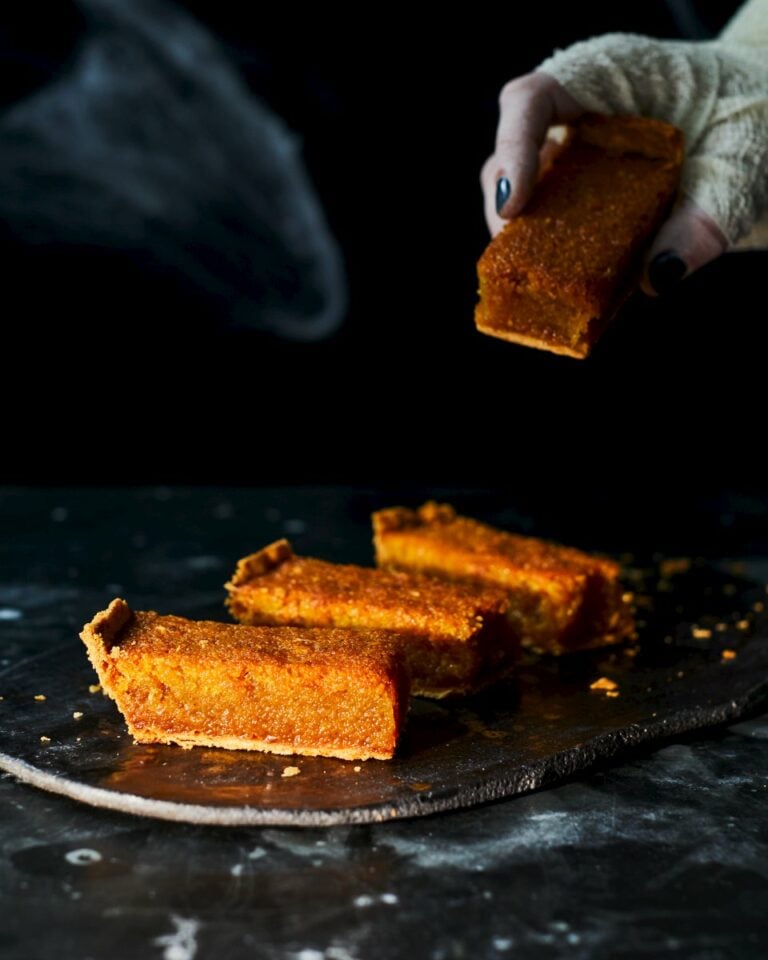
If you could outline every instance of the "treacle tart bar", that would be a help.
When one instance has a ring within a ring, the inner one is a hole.
[[[229,593],[228,606],[236,620],[251,624],[291,624],[305,626],[396,630],[401,636],[411,674],[413,693],[434,697],[469,692],[501,674],[513,658],[516,648],[504,614],[507,603],[504,593],[497,588],[445,583],[419,574],[386,571],[295,556],[289,543],[282,539],[239,561],[231,581],[226,586]]]
[[[620,566],[611,560],[538,539],[502,531],[472,519],[458,516],[452,506],[429,502],[417,510],[396,507],[379,511],[373,515],[374,539],[377,563],[383,568],[418,572],[451,580],[502,588],[510,600],[506,616],[523,644],[543,652],[556,654],[614,643],[632,634],[632,618],[619,581]]]
[[[392,758],[407,709],[409,682],[398,645],[387,632],[283,627],[256,627],[192,620],[149,612],[132,612],[124,600],[116,599],[85,626],[81,635],[104,691],[114,699],[135,741],[267,751],[279,754],[321,755],[347,759]]]
[[[489,243],[478,264],[479,300],[474,317],[479,331],[521,344],[584,359],[637,280],[644,250],[670,207],[676,191],[683,159],[683,137],[677,128],[661,121],[631,116],[605,117],[592,114],[581,118],[570,131],[568,139],[538,183],[527,206]]]

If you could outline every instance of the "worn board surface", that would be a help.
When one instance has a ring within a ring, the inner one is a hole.
[[[172,820],[226,825],[277,824],[310,826],[368,822],[423,815],[523,793],[676,734],[737,719],[760,705],[768,694],[768,649],[763,588],[704,565],[658,559],[657,563],[627,571],[637,593],[641,626],[638,645],[556,659],[527,659],[513,679],[472,698],[446,703],[415,699],[399,755],[392,761],[350,762],[326,758],[284,757],[244,751],[133,744],[112,701],[88,689],[96,679],[77,636],[63,637],[61,646],[25,660],[0,676],[0,767],[35,785],[98,806]],[[618,696],[589,689],[599,676],[616,682]],[[299,774],[283,776],[288,767],[298,768]]]

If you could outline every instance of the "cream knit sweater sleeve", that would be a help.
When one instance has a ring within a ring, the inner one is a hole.
[[[587,110],[611,114],[636,113],[670,121],[682,129],[686,140],[686,156],[681,189],[716,222],[731,245],[748,234],[768,212],[768,0],[748,0],[715,42],[662,41],[631,34],[610,34],[578,43],[553,55],[537,68],[553,77]]]

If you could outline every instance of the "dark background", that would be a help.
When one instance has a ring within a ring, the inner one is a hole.
[[[318,344],[298,344],[227,327],[227,305],[202,295],[177,275],[161,273],[141,255],[105,250],[20,245],[6,230],[2,367],[3,441],[0,480],[25,483],[308,483],[489,485],[572,510],[606,497],[642,513],[723,494],[761,499],[767,484],[759,464],[765,431],[764,371],[767,341],[763,282],[766,254],[729,254],[659,302],[636,296],[587,362],[579,362],[497,342],[474,331],[475,262],[486,241],[477,173],[493,142],[498,91],[506,79],[532,68],[557,46],[614,29],[674,38],[692,27],[687,4],[644,3],[526,6],[524,14],[483,4],[425,13],[406,3],[370,8],[328,4],[276,9],[196,0],[183,4],[223,42],[247,82],[303,138],[305,162],[345,259],[351,306],[341,332]],[[4,13],[3,49],[21,51],[5,72],[3,100],[10,105],[54,79],[76,53],[84,28],[75,7],[58,1]],[[727,4],[696,5],[700,35],[717,29],[727,17]]]

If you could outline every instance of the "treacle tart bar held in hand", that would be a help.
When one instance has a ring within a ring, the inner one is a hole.
[[[452,584],[417,574],[392,572],[295,556],[287,540],[281,540],[240,561],[230,583],[226,585],[229,592],[228,606],[235,619],[252,624],[287,624],[392,630],[400,633],[411,673],[413,693],[435,697],[469,692],[500,676],[516,654],[516,646],[504,613],[507,603],[505,593],[496,587]]]
[[[409,682],[399,646],[387,632],[279,627],[250,627],[132,611],[122,599],[116,599],[85,626],[81,635],[104,691],[114,699],[136,741],[268,751],[279,754],[321,755],[347,759],[392,758],[408,706]]]
[[[614,643],[633,634],[633,620],[619,580],[620,566],[611,560],[530,537],[504,532],[472,519],[459,516],[451,506],[429,502],[417,510],[395,507],[373,514],[374,538],[377,563],[383,568],[416,571],[443,578],[503,588],[509,597],[508,619],[523,644],[541,652],[557,654]]]
[[[604,117],[591,114],[577,121],[564,145],[538,183],[528,204],[491,242],[478,262],[479,300],[474,318],[479,331],[518,343],[584,359],[638,279],[643,253],[670,207],[676,191],[683,159],[683,139],[680,130],[662,121],[637,117]]]

